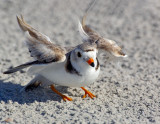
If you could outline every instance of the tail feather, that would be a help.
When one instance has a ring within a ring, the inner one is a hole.
[[[38,61],[32,61],[34,62],[29,62],[18,66],[10,69],[2,73],[5,74],[10,74],[21,70],[35,64],[40,64],[40,62]]]

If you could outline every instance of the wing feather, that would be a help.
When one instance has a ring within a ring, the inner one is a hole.
[[[50,38],[43,34],[39,32],[35,29],[30,26],[30,25],[25,22],[23,16],[21,16],[21,18],[17,16],[17,20],[20,27],[24,32],[26,32],[27,39],[26,42],[27,45],[31,55],[33,57],[37,60],[41,62],[49,63],[52,62],[61,62],[65,60],[66,56],[65,57],[66,52],[67,51],[63,48],[59,46],[52,43],[50,39]]]
[[[122,48],[117,45],[116,42],[108,39],[106,39],[102,37],[96,32],[86,25],[85,24],[86,15],[88,14],[85,14],[82,19],[82,21],[83,22],[79,23],[79,31],[81,36],[84,41],[95,43],[97,44],[97,48],[100,50],[106,51],[109,55],[107,56],[118,57],[125,57],[127,56],[123,53]]]

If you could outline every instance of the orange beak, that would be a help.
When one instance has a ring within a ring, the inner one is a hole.
[[[91,58],[86,62],[93,67],[95,66],[93,58]]]

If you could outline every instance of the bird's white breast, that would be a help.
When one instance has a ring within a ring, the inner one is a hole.
[[[45,68],[41,70],[41,71],[37,73],[40,75],[41,75],[50,81],[51,83],[60,85],[65,86],[76,87],[80,87],[88,85],[91,83],[93,83],[95,81],[99,74],[100,69],[99,67],[97,71],[96,72],[95,68],[88,66],[89,67],[81,71],[79,75],[78,75],[74,73],[67,72],[65,67],[66,63],[66,61],[62,63],[54,63],[49,65]]]

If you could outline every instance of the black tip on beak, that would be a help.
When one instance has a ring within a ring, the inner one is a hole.
[[[95,66],[94,62],[93,62],[90,64],[93,68]]]

